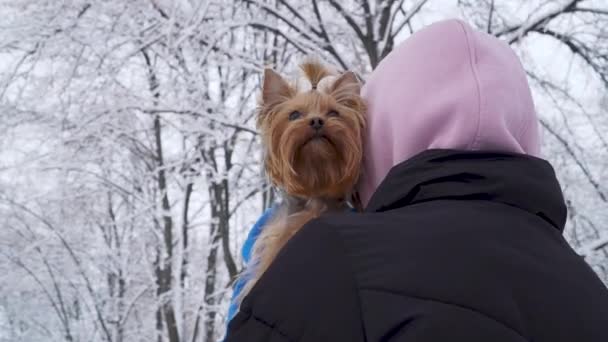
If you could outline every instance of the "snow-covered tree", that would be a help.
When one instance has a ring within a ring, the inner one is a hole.
[[[555,165],[568,201],[570,215],[566,235],[574,247],[608,283],[608,101],[608,4],[602,0],[519,1],[497,0],[139,0],[71,1],[0,0],[0,230],[0,341],[129,341],[212,342],[222,336],[231,281],[241,271],[240,247],[249,227],[275,198],[261,171],[261,155],[254,117],[261,69],[268,65],[287,72],[305,56],[314,55],[341,69],[353,70],[365,78],[394,47],[413,32],[439,19],[457,16],[509,43],[519,54],[528,73],[543,126],[545,155]]]

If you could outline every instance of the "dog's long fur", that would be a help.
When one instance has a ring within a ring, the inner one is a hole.
[[[270,265],[283,246],[304,224],[329,210],[344,210],[347,206],[347,200],[358,177],[362,158],[362,133],[365,123],[365,104],[359,95],[360,83],[351,71],[337,76],[317,61],[308,61],[299,66],[310,85],[310,89],[302,89],[285,81],[281,76],[269,69],[265,70],[264,80],[257,121],[265,150],[265,170],[273,184],[284,193],[284,203],[279,207],[254,244],[251,261],[243,277],[247,281],[237,300],[239,304]],[[311,118],[322,119],[324,123],[321,131],[311,129]],[[290,114],[296,111],[302,115],[298,119],[289,120]]]

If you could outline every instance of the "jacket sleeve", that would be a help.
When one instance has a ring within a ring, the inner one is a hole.
[[[355,280],[351,270],[350,260],[346,256],[340,237],[322,218],[308,223],[295,235],[279,253],[272,264],[244,299],[239,311],[228,327],[227,342],[285,342],[289,341],[310,342],[337,341],[360,342],[364,341],[360,310]]]

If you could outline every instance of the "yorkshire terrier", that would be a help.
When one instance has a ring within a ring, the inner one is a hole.
[[[300,65],[304,82],[289,83],[272,69],[265,69],[257,120],[257,127],[261,133],[265,156],[265,170],[270,180],[283,194],[284,200],[254,244],[251,263],[243,276],[246,283],[236,300],[239,304],[270,265],[280,250],[287,242],[304,224],[325,212],[345,210],[352,203],[353,187],[358,179],[362,160],[362,134],[365,123],[365,104],[359,93],[361,85],[355,74],[349,71],[341,74],[334,73],[317,61],[310,60]]]

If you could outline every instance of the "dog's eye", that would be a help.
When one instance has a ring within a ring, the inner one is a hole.
[[[337,111],[333,110],[329,112],[328,112],[327,116],[330,117],[338,117],[339,115],[339,113]]]
[[[297,119],[301,117],[303,115],[298,111],[294,111],[289,114],[289,120],[292,121]]]

